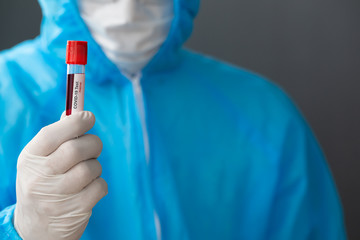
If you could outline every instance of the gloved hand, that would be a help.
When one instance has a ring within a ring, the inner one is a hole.
[[[97,159],[102,150],[102,142],[96,135],[82,135],[92,128],[95,122],[95,116],[90,112],[80,112],[64,118],[59,121],[45,127],[32,139],[22,151],[18,159],[16,188],[17,200],[14,216],[14,224],[19,236],[25,240],[57,240],[64,239],[68,240],[79,239],[83,233],[96,203],[107,194],[107,183],[100,177],[102,169]]]

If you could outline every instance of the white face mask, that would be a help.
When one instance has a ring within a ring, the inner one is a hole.
[[[116,64],[123,73],[128,74],[138,73],[151,59],[157,52],[162,44],[167,38],[172,20],[174,15],[173,10],[173,0],[78,0],[80,13],[97,43],[101,46],[108,58]]]

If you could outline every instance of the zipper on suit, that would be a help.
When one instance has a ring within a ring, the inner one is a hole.
[[[149,142],[148,132],[146,124],[146,115],[144,106],[144,102],[142,88],[140,82],[142,76],[140,72],[136,74],[132,75],[130,79],[132,83],[135,100],[137,107],[141,125],[144,144],[144,147],[145,157],[147,165],[149,165],[149,159],[150,155]]]
[[[135,73],[137,74],[127,75],[128,79],[131,81],[134,95],[137,108],[140,119],[141,129],[142,129],[143,141],[145,157],[147,166],[149,167],[150,150],[149,145],[149,139],[147,127],[146,122],[146,116],[144,103],[143,94],[141,83],[140,81],[142,77],[142,73]],[[154,209],[153,213],[154,217],[154,221],[156,229],[157,239],[161,240],[161,226],[159,218],[156,209]]]

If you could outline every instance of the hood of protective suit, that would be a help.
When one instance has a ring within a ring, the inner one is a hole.
[[[66,40],[79,40],[88,41],[88,58],[94,59],[87,67],[87,75],[95,74],[97,81],[111,80],[109,78],[118,79],[126,78],[119,70],[118,66],[111,61],[102,50],[99,51],[100,46],[93,37],[86,24],[80,14],[76,0],[39,0],[40,5],[43,13],[43,18],[40,35],[42,48],[47,52],[51,52],[52,56],[56,56],[60,63],[65,61]],[[175,66],[178,61],[179,55],[179,50],[183,44],[191,34],[193,26],[193,21],[199,9],[199,0],[174,0],[173,8],[174,14],[170,29],[166,39],[158,50],[141,71],[145,73],[161,70]],[[105,65],[107,70],[112,69],[110,72],[102,73],[101,66]]]

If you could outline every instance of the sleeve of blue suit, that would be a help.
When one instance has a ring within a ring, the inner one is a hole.
[[[329,168],[318,144],[311,131],[300,117],[288,125],[284,137],[278,169],[278,175],[275,194],[270,210],[270,215],[271,219],[268,228],[268,235],[270,239],[346,239],[343,223],[342,209],[338,195]]]
[[[0,212],[0,239],[5,240],[21,240],[15,229],[12,221],[15,207],[15,205],[12,205],[4,209]]]

